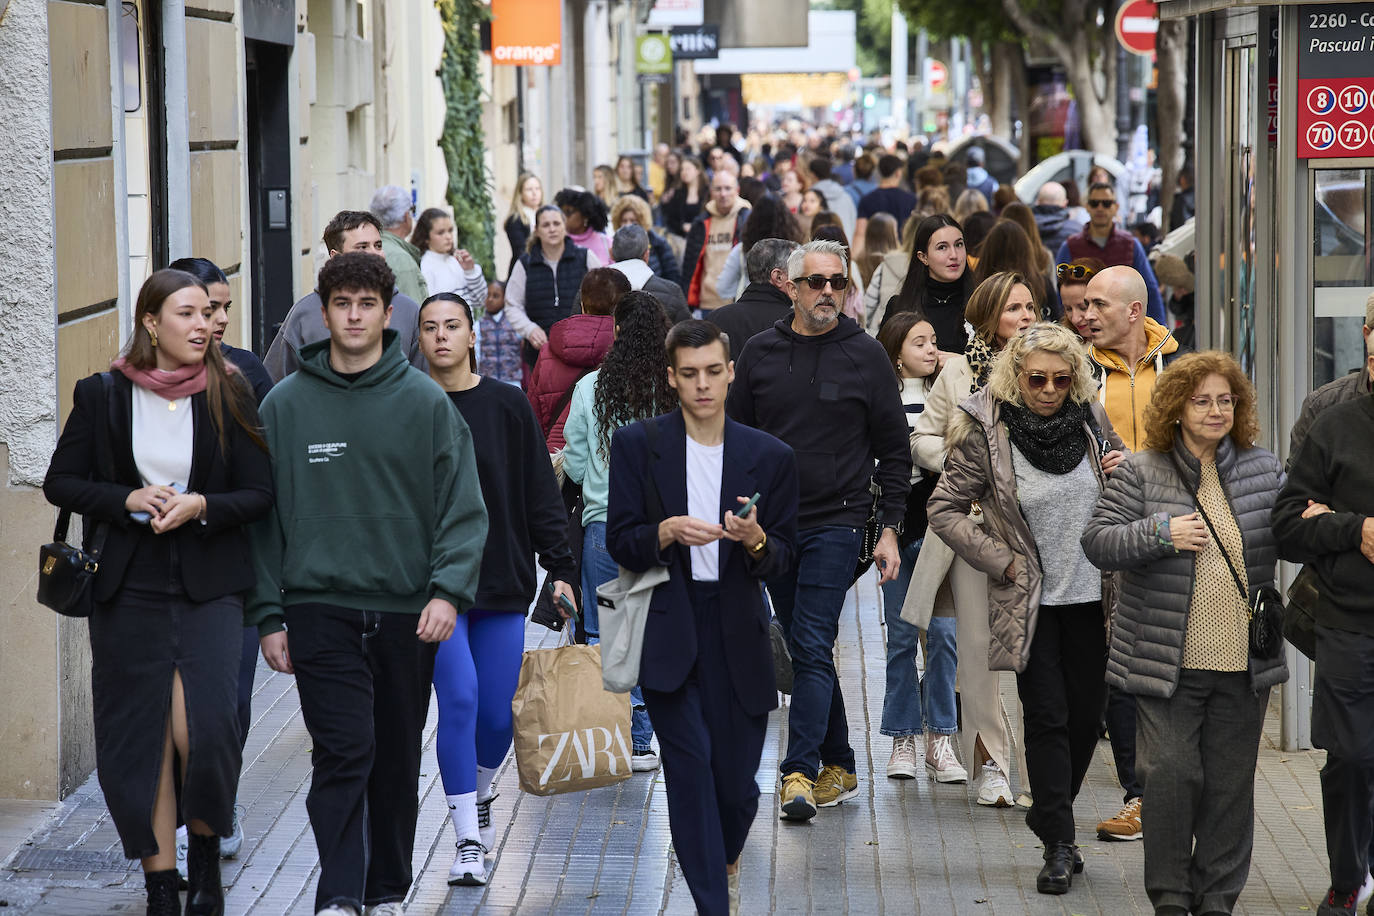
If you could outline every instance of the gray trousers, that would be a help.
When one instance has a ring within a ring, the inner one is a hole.
[[[1269,692],[1252,693],[1247,672],[1222,672],[1182,669],[1175,693],[1171,698],[1138,697],[1137,734],[1138,766],[1143,785],[1144,884],[1153,907],[1178,906],[1197,914],[1230,913],[1248,877],[1254,832],[1254,780],[1260,739]]]

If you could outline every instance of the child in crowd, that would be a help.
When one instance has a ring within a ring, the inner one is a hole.
[[[505,320],[505,293],[504,282],[490,281],[482,312],[478,324],[478,374],[514,385],[520,385],[522,372],[521,351],[522,336]]]

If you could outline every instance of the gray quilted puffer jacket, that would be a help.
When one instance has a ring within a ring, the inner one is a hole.
[[[1177,685],[1194,583],[1195,553],[1175,550],[1156,539],[1156,521],[1197,511],[1195,500],[1184,485],[1169,454],[1147,449],[1129,456],[1111,476],[1081,540],[1087,558],[1101,569],[1125,572],[1113,626],[1106,680],[1111,686],[1142,696],[1171,697]],[[1270,514],[1283,478],[1275,455],[1259,447],[1238,451],[1229,436],[1220,443],[1216,458],[1218,473],[1244,542],[1244,558],[1250,587],[1273,586],[1277,548],[1270,524]],[[1256,692],[1287,680],[1288,673],[1283,657],[1273,661],[1250,660],[1250,683]],[[1201,463],[1176,439],[1173,453],[1197,486]]]

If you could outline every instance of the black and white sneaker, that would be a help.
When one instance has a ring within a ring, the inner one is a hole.
[[[631,769],[635,772],[650,772],[658,769],[660,764],[659,756],[651,749],[646,750],[633,750],[631,758]]]
[[[450,869],[447,883],[451,886],[484,886],[487,882],[483,844],[478,840],[468,838],[457,845],[457,856]]]

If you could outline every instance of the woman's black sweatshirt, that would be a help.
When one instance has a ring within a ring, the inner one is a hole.
[[[489,524],[474,609],[526,613],[538,588],[533,555],[537,549],[541,565],[558,578],[577,588],[576,568],[566,539],[568,527],[566,512],[541,431],[527,399],[519,388],[490,378],[482,378],[474,388],[448,394],[471,430],[481,487],[488,513]]]

